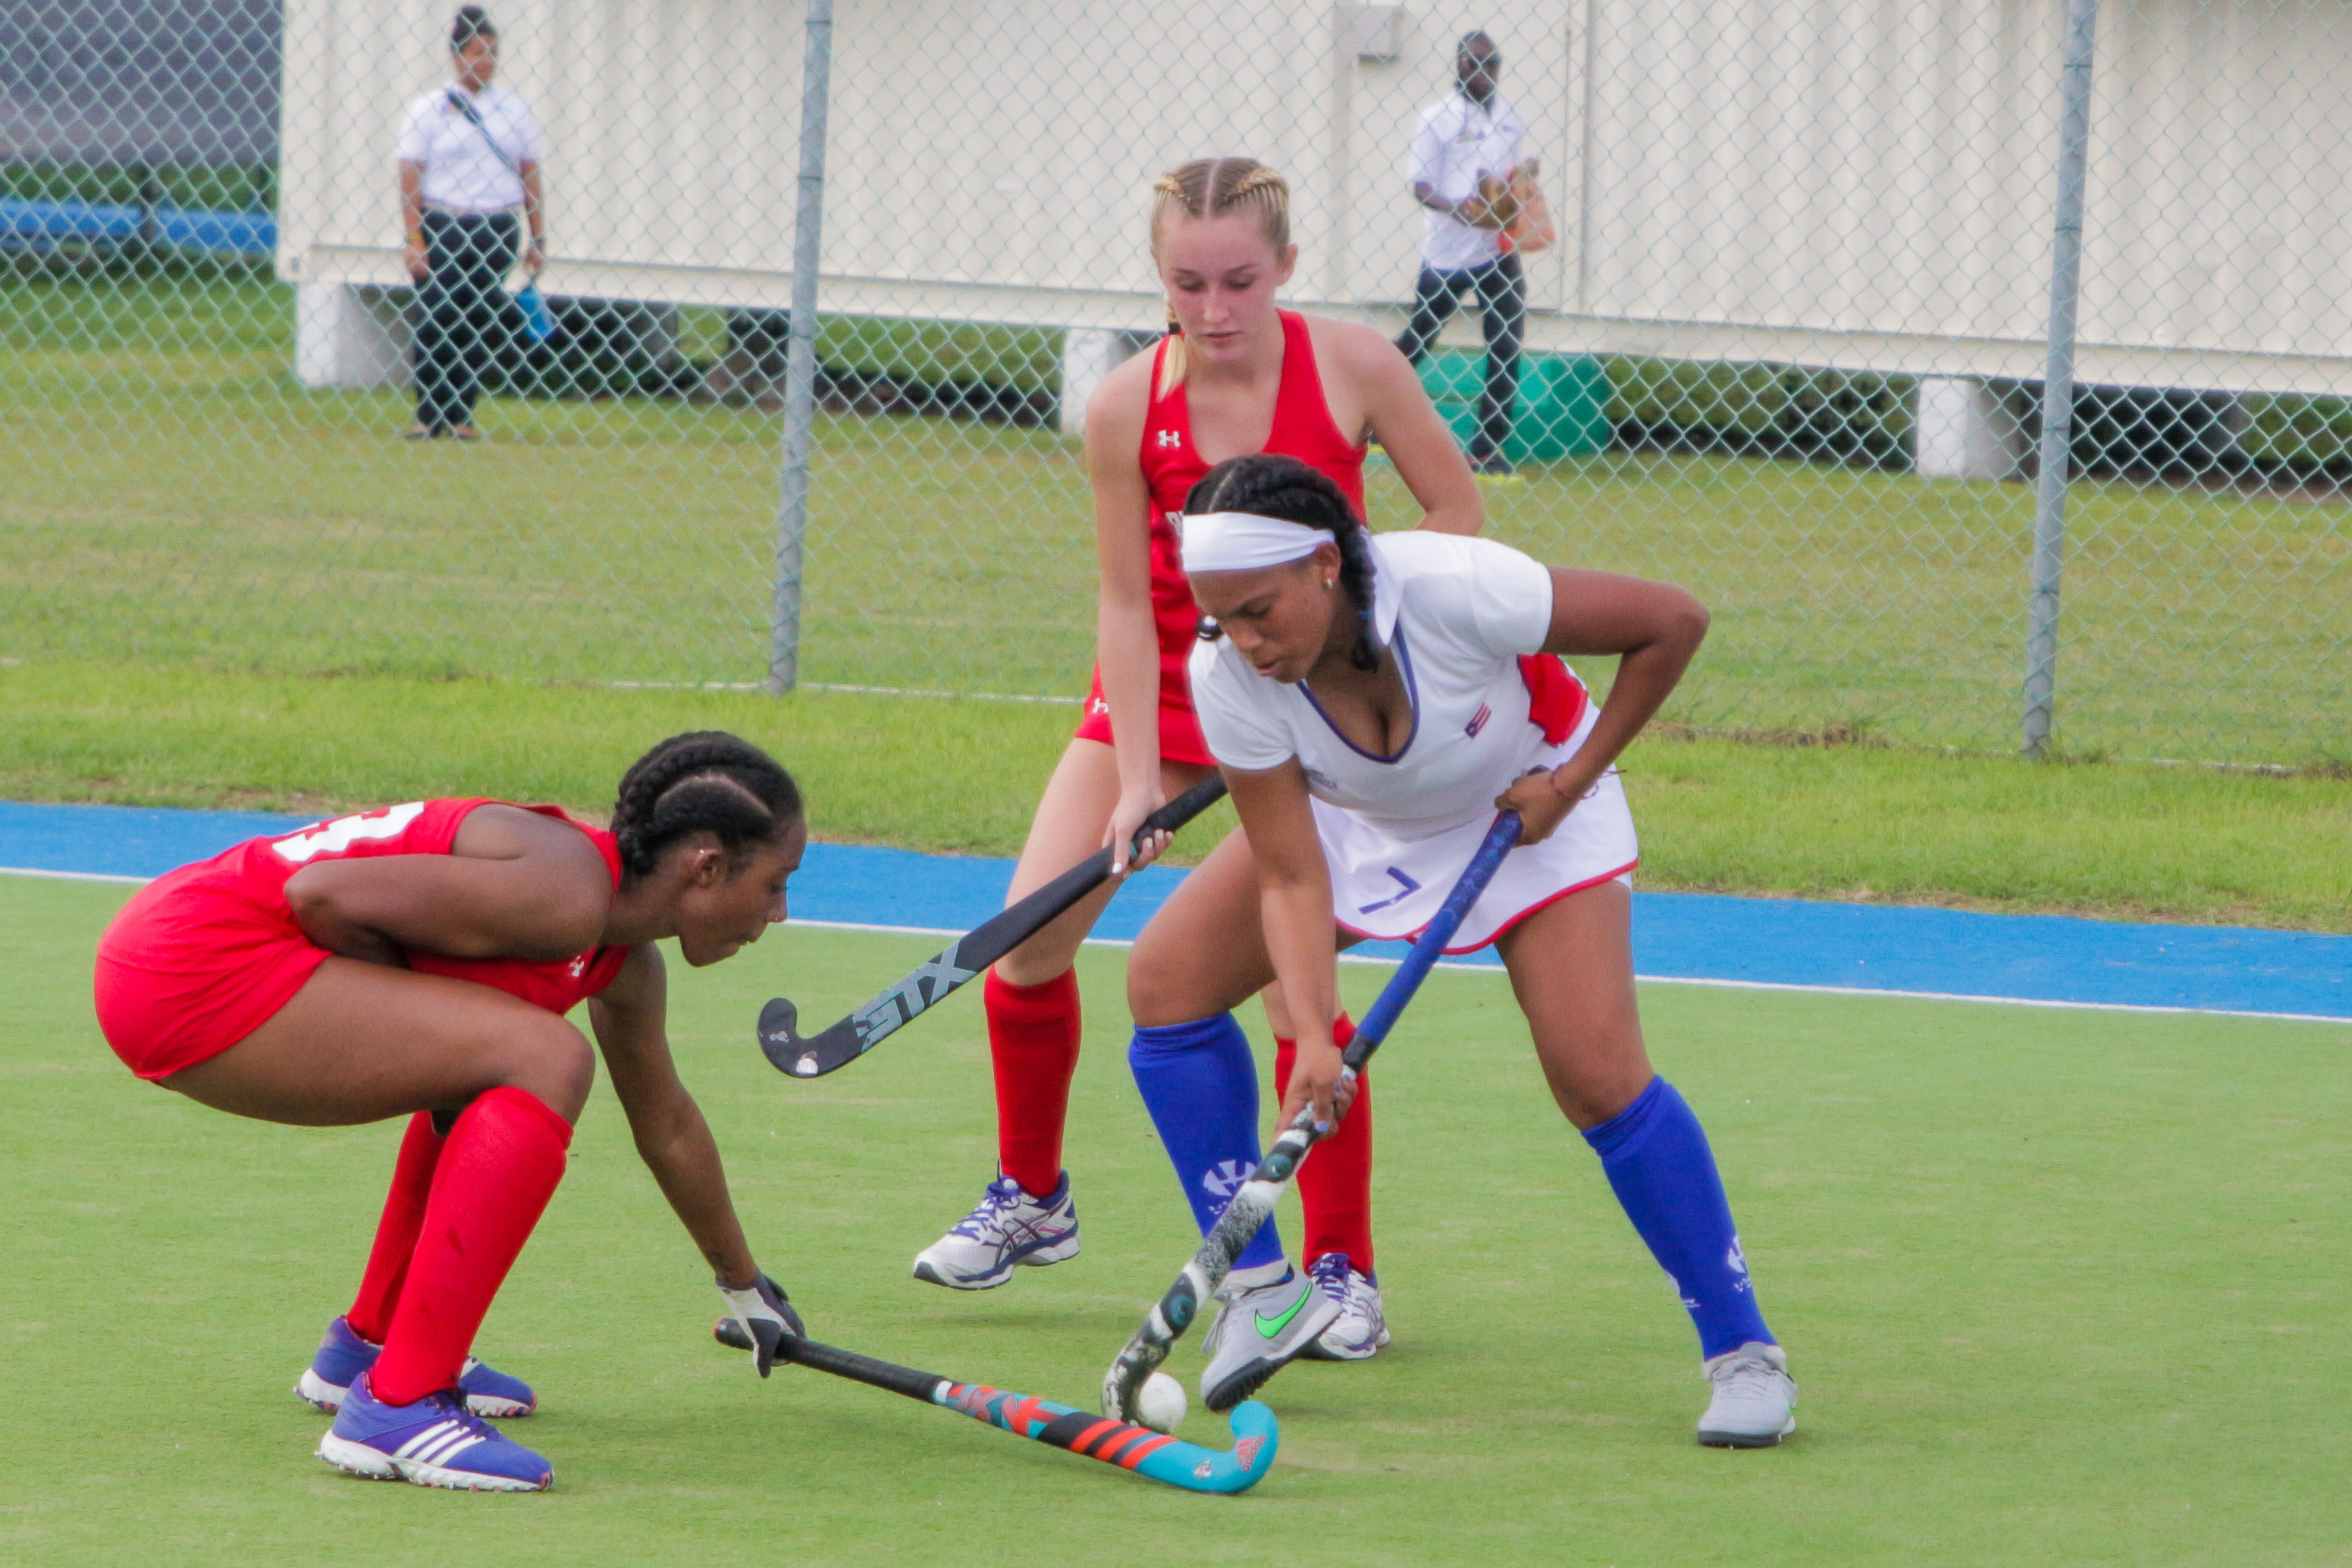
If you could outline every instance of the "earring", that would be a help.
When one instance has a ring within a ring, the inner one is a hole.
[[[1331,591],[1335,585],[1334,580],[1330,579],[1326,579],[1323,583],[1324,589],[1328,592]]]

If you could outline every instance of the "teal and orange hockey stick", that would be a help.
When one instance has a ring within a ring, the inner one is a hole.
[[[1239,1493],[1262,1479],[1276,1456],[1279,1435],[1275,1413],[1262,1403],[1247,1402],[1233,1410],[1228,1420],[1236,1443],[1230,1452],[1211,1449],[1127,1422],[1097,1415],[1048,1400],[953,1380],[788,1334],[777,1345],[777,1358],[961,1414],[1019,1436],[1057,1447],[1179,1488],[1202,1492]],[[719,1320],[715,1337],[737,1349],[750,1345],[732,1318]]]

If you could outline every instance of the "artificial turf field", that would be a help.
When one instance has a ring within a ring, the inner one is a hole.
[[[1295,1365],[1267,1390],[1283,1421],[1281,1459],[1255,1492],[1236,1500],[1186,1495],[869,1390],[789,1369],[764,1384],[707,1336],[718,1300],[600,1088],[574,1146],[572,1171],[487,1324],[478,1349],[538,1385],[544,1408],[517,1432],[554,1461],[557,1489],[540,1497],[462,1497],[344,1479],[310,1457],[322,1422],[287,1392],[321,1325],[349,1297],[397,1139],[393,1127],[299,1131],[231,1120],[131,1080],[100,1042],[88,1008],[88,956],[122,887],[0,877],[0,942],[12,976],[0,1059],[12,1139],[0,1170],[0,1561],[23,1563],[521,1562],[724,1564],[1060,1560],[1369,1563],[2316,1563],[2352,1560],[2340,1355],[2352,1324],[2342,1280],[2352,1218],[2341,1178],[2352,1111],[2343,1026],[1645,986],[1652,1050],[1708,1121],[1769,1313],[1804,1387],[1799,1436],[1779,1451],[1722,1454],[1690,1442],[1702,1395],[1689,1328],[1580,1144],[1551,1110],[1505,984],[1490,975],[1434,975],[1379,1064],[1378,1233],[1395,1345],[1367,1366]],[[1087,1251],[990,1295],[956,1296],[911,1282],[906,1262],[972,1199],[992,1157],[985,1045],[969,994],[838,1077],[793,1084],[769,1070],[750,1043],[758,1002],[780,989],[828,1020],[932,950],[929,939],[787,927],[731,964],[673,979],[674,1045],[721,1143],[755,1247],[826,1339],[947,1373],[1086,1405],[1112,1353],[1192,1246],[1185,1215],[1116,1048],[1120,949],[1089,949],[1081,963],[1096,1025],[1077,1079],[1071,1139]],[[1342,975],[1359,1009],[1387,972],[1350,965]],[[1195,1408],[1181,1435],[1222,1446],[1223,1423]]]

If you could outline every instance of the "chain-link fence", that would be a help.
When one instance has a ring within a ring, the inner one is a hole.
[[[1489,366],[1476,272],[1497,260],[1424,212],[1413,177],[1521,165],[1548,202],[1555,243],[1514,250],[1525,302],[1503,477],[1483,483],[1491,532],[1549,560],[1675,579],[1712,605],[1716,628],[1671,717],[1706,730],[1862,732],[1979,751],[2019,745],[2032,657],[2064,751],[2287,764],[2351,753],[2352,201],[2335,168],[2352,149],[2352,18],[2317,1],[1798,5],[1793,0],[1495,0],[1474,10],[1255,0],[1219,8],[1058,0],[500,4],[491,88],[454,100],[446,8],[331,0],[162,8],[40,1],[0,14],[0,657],[181,659],[273,668],[374,668],[636,682],[763,682],[1075,698],[1092,651],[1094,531],[1080,440],[1087,392],[1164,320],[1145,228],[1153,176],[1205,153],[1251,153],[1288,175],[1300,260],[1285,303],[1403,337],[1424,270],[1462,301],[1422,362],[1423,381],[1465,444],[1477,437]],[[532,225],[545,227],[544,335],[509,295]],[[1459,86],[1460,42],[1479,30],[1496,56],[1493,95]],[[1372,525],[1410,526],[1412,498],[1374,458]],[[525,208],[470,251],[445,210]],[[804,416],[793,406],[796,241],[822,261],[801,276]],[[420,168],[423,205],[404,209],[401,159]],[[2079,294],[2054,239],[2080,233]]]

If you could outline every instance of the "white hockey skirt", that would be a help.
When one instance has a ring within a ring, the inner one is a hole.
[[[1407,837],[1317,799],[1312,805],[1329,871],[1336,922],[1347,931],[1375,940],[1411,940],[1433,919],[1494,822],[1491,811]],[[1631,874],[1638,861],[1638,840],[1619,775],[1613,767],[1542,844],[1513,849],[1444,951],[1465,953],[1487,945],[1518,921],[1572,892]],[[1573,749],[1574,742],[1547,750],[1549,765],[1557,766]]]

